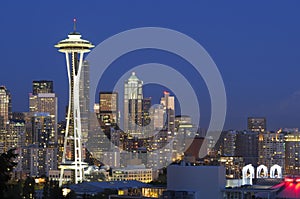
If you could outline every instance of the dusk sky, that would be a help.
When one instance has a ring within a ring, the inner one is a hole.
[[[222,76],[225,86],[227,97],[227,115],[224,129],[245,129],[247,116],[263,116],[267,118],[267,130],[275,130],[282,127],[300,127],[300,5],[300,1],[215,1],[200,2],[196,0],[192,1],[142,1],[138,0],[124,1],[92,1],[75,1],[30,1],[2,1],[0,7],[0,38],[1,46],[0,51],[1,61],[0,84],[6,86],[12,93],[13,111],[28,111],[28,94],[31,90],[32,80],[54,80],[54,89],[59,99],[59,112],[61,120],[67,103],[68,91],[65,57],[53,47],[59,41],[66,38],[68,33],[72,31],[73,27],[72,21],[75,16],[78,22],[77,29],[86,39],[97,45],[104,40],[120,32],[134,28],[145,27],[160,27],[172,29],[186,34],[201,44],[210,55],[216,64]],[[121,57],[113,63],[105,78],[103,85],[104,89],[109,89],[110,81],[115,81],[121,73],[139,64],[154,62],[172,65],[194,84],[200,84],[195,86],[201,107],[201,125],[206,129],[210,116],[210,103],[208,92],[202,80],[197,80],[188,69],[188,64],[169,53],[157,51],[146,50],[131,53]],[[145,97],[152,96],[156,104],[164,89],[149,86],[145,88]]]

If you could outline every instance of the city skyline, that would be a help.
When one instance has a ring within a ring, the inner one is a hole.
[[[137,27],[152,26],[165,27],[180,31],[190,36],[204,46],[218,66],[224,81],[227,94],[228,105],[227,116],[224,129],[245,129],[247,124],[247,117],[255,116],[266,117],[268,124],[268,130],[275,130],[281,127],[300,127],[298,113],[300,109],[299,100],[299,62],[298,57],[300,37],[298,23],[299,13],[297,12],[298,2],[281,3],[272,1],[272,7],[266,2],[259,2],[259,4],[245,4],[238,2],[217,4],[193,2],[189,4],[182,4],[176,1],[170,2],[145,2],[141,3],[135,2],[131,5],[121,2],[116,6],[112,3],[98,3],[86,10],[71,5],[72,9],[66,9],[67,3],[48,5],[39,2],[21,3],[17,6],[8,2],[3,3],[0,23],[3,28],[2,35],[2,52],[3,56],[2,63],[6,68],[2,68],[0,76],[0,83],[10,90],[12,97],[13,111],[27,111],[28,97],[32,81],[44,79],[54,81],[55,88],[59,101],[59,115],[61,119],[64,114],[64,108],[67,103],[67,82],[65,78],[66,72],[64,65],[52,45],[58,40],[66,36],[66,32],[72,31],[72,20],[75,16],[78,20],[78,30],[96,44],[119,32]],[[122,57],[113,64],[111,71],[118,67],[127,70],[138,64],[153,61],[151,56],[155,57],[155,61],[169,64],[180,70],[188,65],[181,60],[175,59],[171,54],[149,51],[144,52],[135,52]],[[200,82],[197,90],[203,102],[201,106],[203,126],[206,127],[210,117],[209,98],[205,84]],[[151,87],[145,97],[151,97],[157,91]],[[16,43],[19,51],[18,59],[14,59]],[[193,84],[198,84],[197,80],[187,74]],[[53,15],[53,10],[57,10],[57,14]],[[22,31],[22,38],[18,35]]]

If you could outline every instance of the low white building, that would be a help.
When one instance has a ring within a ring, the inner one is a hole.
[[[112,175],[110,178],[111,181],[121,181],[136,180],[142,182],[147,183],[152,181],[152,169],[146,168],[145,165],[141,164],[142,165],[130,165],[124,168],[118,168],[112,169]]]

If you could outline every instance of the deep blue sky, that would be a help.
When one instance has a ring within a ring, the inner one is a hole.
[[[225,129],[246,129],[246,116],[267,116],[268,129],[272,130],[282,127],[300,127],[300,20],[300,1],[253,1],[249,2],[233,1],[206,2],[190,1],[142,1],[138,0],[124,1],[96,1],[80,1],[29,1],[5,1],[0,4],[0,49],[1,63],[0,84],[4,85],[12,92],[13,111],[28,111],[28,94],[31,90],[31,81],[45,79],[54,81],[55,90],[59,98],[59,107],[61,117],[67,101],[67,77],[64,57],[52,46],[60,40],[65,38],[72,29],[72,19],[76,16],[78,23],[78,31],[87,39],[96,44],[115,34],[128,29],[149,26],[154,26],[174,29],[188,35],[203,45],[218,66],[225,84],[228,102],[227,115]],[[181,59],[176,61],[167,53],[152,52],[143,52],[143,56],[139,56],[140,52],[132,53],[117,60],[112,67],[127,67],[151,61],[167,63],[180,63]],[[198,88],[199,96],[203,96],[201,117],[205,128],[210,118],[209,99],[206,88],[200,80]],[[154,88],[146,92],[145,96],[154,96]]]

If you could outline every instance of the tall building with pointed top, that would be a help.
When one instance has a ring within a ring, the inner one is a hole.
[[[142,123],[143,101],[143,89],[142,91],[143,82],[136,76],[135,72],[132,72],[132,73],[128,80],[125,81],[124,88],[124,131],[134,136],[137,136],[141,135],[142,131]]]

